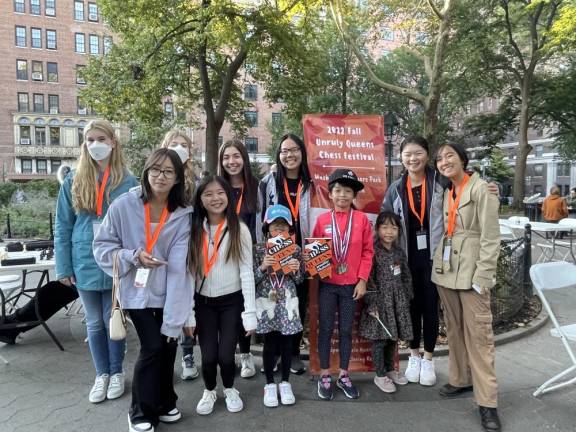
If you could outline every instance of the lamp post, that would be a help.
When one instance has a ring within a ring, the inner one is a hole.
[[[485,179],[486,179],[486,169],[490,167],[491,166],[491,162],[489,157],[485,157],[481,160],[482,178]]]
[[[392,182],[392,156],[393,144],[392,139],[396,133],[396,129],[399,124],[396,118],[392,112],[386,112],[384,115],[384,129],[386,144],[387,154],[387,186],[389,187]]]

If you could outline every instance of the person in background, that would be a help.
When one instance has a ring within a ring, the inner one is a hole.
[[[222,176],[232,186],[232,200],[231,204],[240,218],[249,229],[253,243],[256,242],[256,216],[258,209],[258,183],[251,171],[249,155],[244,144],[238,140],[232,140],[224,143],[219,152],[218,175]],[[239,375],[243,378],[250,378],[256,374],[253,357],[250,351],[251,336],[246,336],[246,330],[239,325],[238,343],[240,350],[241,370]]]
[[[194,161],[192,157],[193,149],[193,144],[191,139],[184,131],[177,129],[172,129],[165,134],[161,144],[161,148],[167,148],[175,151],[178,155],[184,167],[184,173],[185,177],[184,186],[185,200],[188,205],[192,205],[196,178],[194,168]],[[184,380],[193,380],[199,376],[198,369],[194,357],[194,347],[196,343],[195,336],[188,336],[183,332],[180,338],[180,346],[182,350],[182,357],[181,364],[182,368],[181,377]]]
[[[277,172],[266,175],[259,184],[259,195],[260,205],[256,232],[259,243],[263,241],[262,226],[267,208],[272,205],[279,204],[283,205],[290,209],[292,216],[292,225],[294,229],[297,245],[304,249],[304,239],[310,236],[311,229],[310,224],[310,194],[312,183],[310,173],[308,169],[306,149],[303,141],[296,135],[289,133],[280,138],[280,145],[277,150],[276,157]],[[293,337],[293,356],[291,364],[291,373],[300,374],[305,372],[306,368],[300,357],[300,346],[302,341],[303,331]],[[304,279],[297,287],[297,293],[299,300],[299,312],[302,323],[305,324],[308,299],[308,280]]]
[[[123,364],[125,348],[125,341],[110,341],[108,328],[112,301],[112,279],[99,268],[93,256],[92,242],[112,202],[131,188],[138,185],[138,181],[126,168],[120,145],[112,125],[104,120],[92,120],[84,127],[84,140],[80,150],[80,155],[76,169],[71,171],[60,188],[57,202],[54,237],[55,257],[55,271],[57,280],[68,287],[75,286],[78,291],[85,313],[88,341],[96,373],[96,379],[89,395],[89,401],[95,403],[118,398],[124,393],[124,379]]]
[[[185,201],[184,186],[185,178],[183,166],[177,152],[163,148],[154,151],[147,159],[141,177],[141,187],[133,189],[113,203],[94,240],[94,254],[99,266],[111,276],[116,261],[120,283],[117,294],[119,304],[129,315],[138,335],[140,343],[140,351],[134,367],[132,383],[132,400],[128,418],[130,432],[153,432],[158,422],[173,423],[181,419],[181,414],[176,405],[177,397],[173,386],[174,365],[177,349],[177,340],[189,318],[193,300],[193,282],[186,265],[190,228],[189,215],[193,209]]]
[[[545,221],[552,223],[556,223],[562,219],[568,217],[568,208],[567,204],[566,199],[561,196],[560,189],[556,184],[550,188],[550,193],[544,200],[542,204],[542,216]]]
[[[470,175],[466,172],[468,157],[465,150],[458,144],[444,144],[437,150],[436,166],[440,173],[450,180],[451,186],[444,192],[444,234],[434,254],[432,281],[436,283],[443,308],[449,348],[449,382],[440,389],[440,396],[451,397],[472,391],[479,408],[482,426],[486,432],[500,432],[501,426],[497,410],[498,402],[498,386],[494,367],[495,353],[490,293],[495,284],[498,257],[500,252],[500,234],[498,220],[498,198],[489,191],[488,184],[476,174]]]
[[[574,187],[570,189],[570,193],[566,198],[567,206],[573,209],[576,209],[576,187]]]

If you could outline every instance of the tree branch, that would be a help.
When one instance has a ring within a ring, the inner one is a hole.
[[[433,0],[427,0],[428,4],[436,16],[441,20],[444,18],[443,14],[436,6],[433,2]]]
[[[425,72],[429,79],[433,78],[432,77],[432,69],[429,57],[423,54],[415,48],[408,45],[404,45],[402,48],[403,48],[411,54],[418,59],[423,62],[425,70]]]
[[[181,30],[185,26],[191,23],[198,21],[197,19],[193,19],[185,21],[167,33],[157,42],[155,46],[152,50],[145,58],[144,63],[148,62],[160,49],[166,42],[172,38],[176,37],[194,30],[194,28],[192,28]]]
[[[523,56],[513,36],[512,29],[512,25],[510,21],[510,17],[508,5],[508,0],[501,0],[500,3],[505,13],[505,23],[509,41],[519,61],[523,71],[525,72],[527,68],[526,67]]]
[[[242,41],[239,52],[229,65],[223,82],[220,94],[218,106],[215,113],[214,119],[217,126],[221,126],[223,124],[226,112],[229,104],[230,96],[234,84],[235,76],[247,57],[248,51],[245,41]]]

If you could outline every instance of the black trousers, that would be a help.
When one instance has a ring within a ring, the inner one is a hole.
[[[436,286],[431,280],[432,263],[431,261],[422,266],[414,267],[410,267],[414,293],[414,297],[411,302],[410,309],[414,338],[410,342],[410,348],[415,349],[419,348],[422,334],[424,339],[424,350],[433,354],[439,331],[439,299]]]
[[[307,313],[308,300],[309,292],[309,280],[304,279],[304,281],[296,286],[296,289],[299,302],[299,311],[300,317],[303,327],[305,326],[305,322]],[[300,332],[292,336],[292,355],[299,357],[300,353],[300,346],[304,332]]]
[[[234,386],[235,363],[235,349],[238,338],[238,326],[242,327],[241,316],[244,301],[242,293],[240,291],[218,297],[207,297],[199,294],[195,294],[195,308],[198,339],[202,357],[202,375],[207,390],[212,390],[216,387],[217,367],[220,366],[220,372],[224,388],[230,388]]]
[[[284,335],[279,332],[275,331],[264,335],[263,358],[264,370],[267,384],[274,383],[274,368],[276,364],[276,359],[277,353],[280,353],[281,359],[281,365],[282,381],[289,381],[291,363],[293,340],[293,335]]]
[[[396,350],[397,342],[393,340],[374,340],[372,350],[372,358],[377,377],[382,377],[386,375],[387,372],[394,370],[393,361]]]
[[[238,327],[238,344],[240,351],[241,354],[246,354],[250,353],[251,340],[251,336],[246,336],[246,331],[243,326],[241,320],[240,323]]]
[[[163,309],[148,308],[127,310],[136,329],[141,345],[139,355],[135,364],[132,385],[132,401],[129,414],[132,423],[149,422],[154,425],[158,425],[158,416],[167,413],[176,407],[177,396],[174,390],[173,382],[174,366],[178,342],[173,338],[169,343],[166,336],[160,333],[163,320]]]

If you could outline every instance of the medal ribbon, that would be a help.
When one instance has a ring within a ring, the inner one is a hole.
[[[273,290],[274,290],[278,293],[283,284],[285,277],[283,273],[280,279],[276,273],[271,273],[269,276],[270,282],[272,286]]]
[[[420,223],[422,230],[424,225],[424,219],[426,207],[426,177],[424,179],[421,186],[422,190],[421,194],[420,215],[416,212],[410,177],[408,175],[407,182],[407,187],[408,197],[410,208],[415,217],[417,218]]]
[[[154,246],[158,239],[160,233],[165,223],[168,216],[168,210],[166,206],[162,211],[161,216],[158,224],[153,234],[150,231],[151,226],[150,213],[150,207],[149,203],[144,204],[145,214],[145,223],[146,245],[146,249],[147,253],[151,254]]]
[[[220,245],[220,239],[221,233],[225,223],[226,219],[223,219],[218,225],[217,229],[215,233],[214,244],[214,248],[211,256],[209,257],[208,249],[209,247],[209,239],[208,235],[204,230],[203,237],[203,273],[204,277],[207,277],[217,258],[218,253],[218,249]]]
[[[242,186],[240,192],[240,193],[236,207],[236,214],[239,215],[241,210],[243,198],[244,186]]]
[[[342,238],[336,219],[335,212],[336,211],[332,210],[331,218],[332,226],[332,233],[334,249],[334,256],[337,263],[343,263],[347,255],[350,239],[352,228],[352,217],[353,209],[350,209],[348,216],[347,221],[344,238]]]
[[[105,170],[103,175],[102,182],[96,185],[96,194],[97,198],[96,209],[96,213],[98,217],[101,217],[103,213],[103,201],[105,188],[109,177],[110,171],[110,166],[108,165]]]
[[[455,229],[456,223],[457,211],[461,198],[464,189],[471,176],[465,174],[462,183],[455,199],[454,198],[454,185],[452,185],[449,195],[448,204],[448,221],[446,235],[449,239],[452,237]]]
[[[288,180],[284,179],[284,191],[286,199],[293,217],[293,221],[295,222],[298,220],[299,208],[301,198],[302,186],[302,181],[300,181],[297,189],[296,200],[295,204],[293,204],[291,199],[287,181]]]

